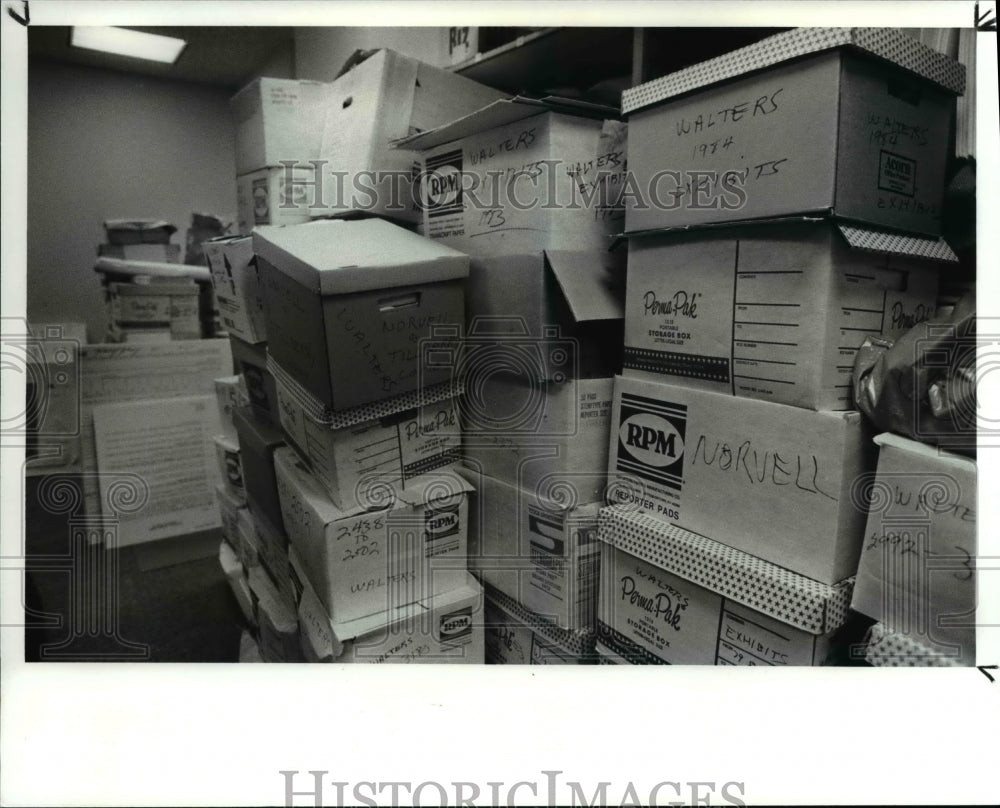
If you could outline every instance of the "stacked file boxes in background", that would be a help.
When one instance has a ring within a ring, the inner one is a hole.
[[[870,428],[853,406],[849,381],[855,353],[867,335],[897,336],[935,313],[938,270],[956,259],[939,235],[949,113],[961,84],[961,67],[894,31],[800,29],[625,91],[622,108],[629,115],[630,167],[642,190],[661,178],[660,197],[673,205],[628,205],[625,230],[630,234],[623,376],[615,380],[609,464],[610,507],[601,513],[602,565],[599,647],[603,660],[711,664],[822,664],[850,598],[868,518],[856,486],[874,467],[876,451]]]

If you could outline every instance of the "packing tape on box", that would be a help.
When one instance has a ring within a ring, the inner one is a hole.
[[[651,516],[633,511],[625,505],[601,508],[598,519],[598,537],[606,543],[723,596],[813,634],[825,634],[839,627],[846,619],[854,582],[853,576],[835,585],[824,584],[703,536],[663,522]]]
[[[300,406],[306,416],[316,423],[330,429],[340,429],[460,396],[464,391],[464,384],[460,381],[444,382],[404,394],[391,397],[341,411],[335,412],[326,407],[282,369],[279,364],[268,354],[266,367],[284,392]]]
[[[924,645],[913,637],[892,631],[881,623],[875,623],[869,631],[865,659],[872,665],[878,667],[963,667],[958,658],[952,658]]]

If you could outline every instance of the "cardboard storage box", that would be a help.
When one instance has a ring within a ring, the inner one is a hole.
[[[220,475],[227,492],[245,505],[246,499],[246,493],[240,455],[240,446],[236,441],[224,435],[217,435],[213,438],[215,445]]]
[[[282,165],[282,161],[306,162],[318,157],[322,128],[326,85],[320,82],[262,77],[253,81],[231,98],[230,105],[236,125],[236,171],[238,175],[262,168]]]
[[[235,550],[226,542],[221,542],[219,552],[219,560],[224,574],[242,613],[249,626],[256,627],[257,623],[255,608],[249,585],[242,565]]]
[[[858,412],[817,412],[674,385],[620,377],[616,379],[609,457],[609,500],[652,515],[665,523],[678,525],[827,584],[834,584],[856,572],[866,515],[852,494],[855,481],[875,464],[867,425]]]
[[[433,472],[404,491],[385,486],[380,509],[342,511],[333,504],[322,487],[289,447],[275,451],[275,465],[283,519],[291,546],[295,547],[308,577],[327,613],[338,623],[373,614],[445,591],[465,572],[468,540],[468,493],[472,488],[454,473],[443,471]]]
[[[872,485],[865,498],[870,501],[852,608],[883,623],[888,630],[905,635],[939,655],[965,665],[976,664],[977,468],[975,461],[889,433],[874,438],[880,448],[877,471],[864,481]]]
[[[322,403],[338,411],[452,380],[455,369],[448,361],[435,365],[423,361],[421,340],[431,337],[436,328],[447,325],[460,329],[463,322],[464,279],[468,274],[468,257],[380,219],[319,221],[290,227],[261,227],[253,233],[254,250],[264,280],[269,353],[285,371]]]
[[[623,215],[619,198],[626,167],[621,124],[600,119],[618,112],[610,108],[560,105],[519,98],[497,101],[458,120],[398,142],[400,147],[421,152],[421,172],[414,194],[422,209],[422,233],[474,256],[509,255],[548,249],[607,250],[614,234],[621,232]]]
[[[267,662],[298,662],[303,660],[297,614],[294,602],[281,594],[260,566],[249,569],[248,580],[257,618],[257,638],[263,660]]]
[[[314,410],[308,394],[278,367],[272,364],[277,387],[280,421],[284,432],[338,508],[348,510],[371,501],[370,487],[382,488],[386,484],[404,489],[423,474],[460,462],[462,427],[459,421],[458,387],[443,384],[410,395],[408,401],[393,400],[400,408],[395,410],[369,406],[343,411],[332,421],[322,420]]]
[[[222,428],[222,433],[232,440],[237,440],[237,436],[234,419],[236,409],[241,406],[245,406],[249,404],[242,375],[233,375],[214,379],[217,400],[219,408],[220,421]]]
[[[855,353],[867,336],[883,334],[896,337],[935,313],[939,270],[958,260],[944,242],[889,234],[829,223],[801,221],[703,230],[696,233],[638,237],[630,240],[625,315],[625,374],[654,378],[668,374],[679,383],[818,410],[852,408],[851,375]]]
[[[959,667],[967,664],[972,665],[972,661],[963,662],[960,657],[943,648],[933,648],[906,634],[894,632],[881,623],[876,623],[870,628],[867,638],[868,642],[864,649],[864,660],[874,667]]]
[[[112,322],[117,325],[162,324],[167,326],[174,332],[195,331],[200,337],[200,325],[198,305],[198,287],[193,283],[159,283],[149,284],[113,283],[107,285],[107,295]]]
[[[109,243],[114,245],[153,244],[169,244],[171,236],[177,231],[176,226],[163,220],[144,220],[114,219],[104,221],[103,226]]]
[[[248,236],[228,236],[207,241],[202,246],[209,265],[216,303],[222,323],[228,334],[239,338],[250,344],[263,342],[267,340],[263,292],[252,248],[252,239]]]
[[[475,396],[462,399],[464,459],[467,466],[493,478],[528,491],[569,490],[575,502],[582,504],[602,500],[606,489],[608,458],[607,454],[613,393],[613,379],[569,379],[561,383],[532,381],[495,372],[475,385]]]
[[[221,483],[216,486],[216,497],[219,505],[222,537],[232,547],[235,552],[239,552],[240,546],[239,521],[239,514],[241,510],[246,510],[246,502],[233,494]]]
[[[285,438],[280,430],[257,418],[251,409],[243,407],[236,410],[235,419],[247,498],[252,501],[257,512],[261,513],[279,530],[284,530],[274,466],[274,451],[285,444]]]
[[[621,106],[629,121],[629,166],[639,192],[626,198],[626,230],[630,232],[809,213],[830,213],[843,218],[926,235],[939,235],[954,96],[964,91],[964,66],[895,30],[855,28],[828,29],[804,28],[778,34],[761,42],[624,91]]]
[[[144,261],[164,263],[180,263],[180,245],[174,244],[99,244],[98,249],[98,255],[113,258],[132,261]]]
[[[257,528],[252,515],[247,506],[237,511],[237,532],[238,544],[236,548],[239,559],[246,571],[260,564],[260,540],[257,533]]]
[[[830,646],[830,635],[845,621],[850,600],[851,578],[830,587],[705,537],[659,523],[655,518],[617,506],[600,511],[599,531],[602,544],[598,638],[601,644],[625,661],[635,664],[773,665],[822,665]]]
[[[556,626],[528,610],[516,601],[494,588],[487,586],[485,590],[485,606],[483,616],[487,664],[593,664],[594,634],[592,630],[567,631]]]
[[[482,589],[472,576],[464,571],[447,590],[386,611],[350,620],[333,621],[307,580],[302,562],[293,547],[291,554],[292,570],[299,587],[298,615],[301,632],[301,647],[306,660],[312,662],[365,663],[484,664],[484,632],[482,624]]]
[[[237,176],[237,230],[241,234],[248,237],[255,227],[263,225],[291,225],[310,221],[310,209],[316,193],[316,171],[313,165],[288,166],[273,166],[260,169]]]
[[[481,475],[465,471],[477,491],[472,497],[469,530],[469,565],[484,581],[555,626],[569,630],[592,629],[596,605],[597,563],[596,518],[600,503],[578,504],[564,486],[556,484],[549,490],[550,498]]]
[[[400,220],[419,222],[419,210],[414,203],[411,182],[415,154],[391,148],[390,141],[430,129],[465,115],[503,97],[503,93],[448,71],[437,68],[390,50],[380,50],[354,66],[329,85],[325,103],[325,114],[320,152],[321,194],[313,201],[313,216],[325,216],[353,209],[361,209]],[[395,172],[395,178],[379,182],[374,172]]]
[[[297,601],[289,567],[289,542],[286,534],[261,513],[251,500],[248,507],[256,532],[256,546],[259,564],[266,572],[280,595],[290,604]]]
[[[621,256],[600,252],[547,250],[542,252],[490,258],[475,258],[471,262],[466,291],[466,309],[470,324],[461,359],[463,373],[470,377],[486,377],[495,369],[513,370],[529,378],[545,379],[611,376],[620,371],[625,295],[624,268]]]
[[[267,345],[263,343],[250,344],[234,336],[229,336],[233,361],[237,373],[243,376],[248,399],[255,416],[277,428],[279,424],[276,384],[268,367]]]

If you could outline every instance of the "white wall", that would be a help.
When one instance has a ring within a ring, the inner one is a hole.
[[[99,276],[93,271],[97,244],[105,239],[101,222],[112,217],[164,218],[179,227],[173,241],[183,246],[192,211],[236,215],[234,134],[228,104],[229,92],[225,89],[126,74],[92,68],[30,60],[28,82],[28,194],[27,311],[29,320],[51,322],[84,321],[91,340],[101,340],[106,322]]]
[[[437,66],[444,66],[447,62],[447,29],[430,27],[339,27],[335,28],[296,28],[294,32],[295,54],[295,76],[299,79],[323,81],[333,81],[347,59],[358,49],[389,48]]]

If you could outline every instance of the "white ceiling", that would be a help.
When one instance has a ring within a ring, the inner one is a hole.
[[[182,38],[189,43],[174,66],[70,47],[70,28],[66,26],[32,26],[28,30],[28,58],[41,58],[178,80],[204,83],[237,89],[256,73],[259,67],[280,52],[285,51],[290,54],[293,46],[293,29],[289,27],[167,27],[129,26],[135,29]]]

